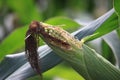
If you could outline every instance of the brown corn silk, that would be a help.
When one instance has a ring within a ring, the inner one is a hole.
[[[41,75],[41,70],[39,69],[41,69],[39,66],[38,54],[37,52],[39,41],[39,36],[45,37],[44,38],[46,42],[46,39],[48,43],[49,42],[52,44],[59,46],[64,49],[69,49],[70,47],[70,45],[60,36],[63,30],[61,28],[50,26],[52,25],[48,25],[41,22],[34,21],[32,22],[31,23],[27,32],[26,31],[25,46],[25,52],[27,56],[29,62],[31,66],[37,73]],[[57,33],[54,32],[55,31],[60,32],[58,36],[57,34]],[[53,33],[55,34],[53,36],[52,32]],[[55,36],[56,34],[57,36]]]

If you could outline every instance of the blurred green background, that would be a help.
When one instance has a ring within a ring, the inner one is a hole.
[[[108,10],[112,8],[112,0],[0,0],[0,43],[13,31],[17,28],[21,27],[19,26],[24,26],[30,24],[30,22],[34,20],[43,21],[43,22],[51,18],[58,16],[63,16],[68,17],[80,23],[81,24],[86,25],[84,24],[88,23],[94,19],[95,19],[107,12]],[[83,78],[78,75],[69,65],[64,62],[63,62],[52,69],[48,71],[43,74],[44,76],[44,80],[83,80]],[[30,78],[27,80],[35,80],[39,79],[39,76],[35,76],[35,77]],[[24,47],[23,48],[19,50],[21,51],[16,51],[18,52],[23,51]],[[18,35],[17,33],[16,35]]]

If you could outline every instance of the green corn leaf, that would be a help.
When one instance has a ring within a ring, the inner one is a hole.
[[[114,13],[114,9],[111,10],[107,13],[101,17],[94,21],[85,28],[86,29],[82,28],[84,29],[78,33],[80,33],[83,34],[79,36],[84,37],[84,41],[90,41],[99,37],[101,37],[101,36],[106,34],[118,28],[119,28],[118,19],[118,18],[115,12]],[[88,33],[83,33],[86,32]]]
[[[105,40],[102,40],[101,43],[102,52],[102,56],[112,63],[114,65],[116,65],[117,62],[116,61],[114,54],[113,55],[113,50],[111,50],[111,46],[108,45]]]
[[[6,2],[10,9],[12,9],[18,16],[18,17],[22,23],[27,24],[31,22],[33,20],[42,20],[42,15],[38,9],[39,8],[35,8],[38,6],[35,6],[34,0],[17,0],[19,1],[15,0],[9,0],[11,1],[6,1]]]
[[[117,31],[117,33],[120,39],[120,28],[118,28]]]
[[[113,52],[114,54],[115,55],[111,57],[114,57],[115,56],[116,61],[116,65],[119,66],[120,66],[120,53],[119,55],[120,51],[119,48],[120,50],[120,40],[116,32],[114,32],[116,31],[112,32],[104,36],[103,37],[104,40],[109,46]]]
[[[15,52],[22,48],[24,46],[24,42],[25,34],[27,30],[27,26],[25,26],[23,27],[18,29],[14,31],[4,40],[3,41],[0,45],[0,61],[6,54],[10,54]],[[18,35],[19,35],[19,36],[18,37]],[[8,46],[9,45],[11,46]]]
[[[120,17],[120,7],[119,9],[120,1],[118,0],[114,0],[114,8],[118,16]]]
[[[119,9],[120,1],[118,0],[114,0],[114,7],[115,11],[119,18],[118,21],[119,23],[119,27],[120,25],[120,7]],[[117,31],[117,32],[120,38],[120,27]]]

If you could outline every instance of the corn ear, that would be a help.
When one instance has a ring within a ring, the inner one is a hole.
[[[87,80],[119,80],[120,78],[120,70],[118,69],[108,61],[100,55],[94,50],[90,48],[84,44],[84,39],[80,41],[76,39],[72,36],[66,31],[58,27],[56,27],[40,22],[32,22],[31,24],[34,29],[33,28],[33,33],[40,35],[41,38],[52,48],[54,52],[60,56],[72,66],[77,72]],[[37,33],[35,30],[36,30],[37,27],[39,29]]]

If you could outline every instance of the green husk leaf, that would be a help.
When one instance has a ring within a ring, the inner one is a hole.
[[[61,57],[66,61],[81,75],[87,80],[119,80],[120,78],[120,70],[118,69],[105,59],[92,49],[87,46],[84,44],[82,47],[82,49],[76,47],[74,50],[75,51],[65,51],[61,49],[58,47],[56,47],[52,45],[52,46],[48,44],[53,50],[53,51]]]

